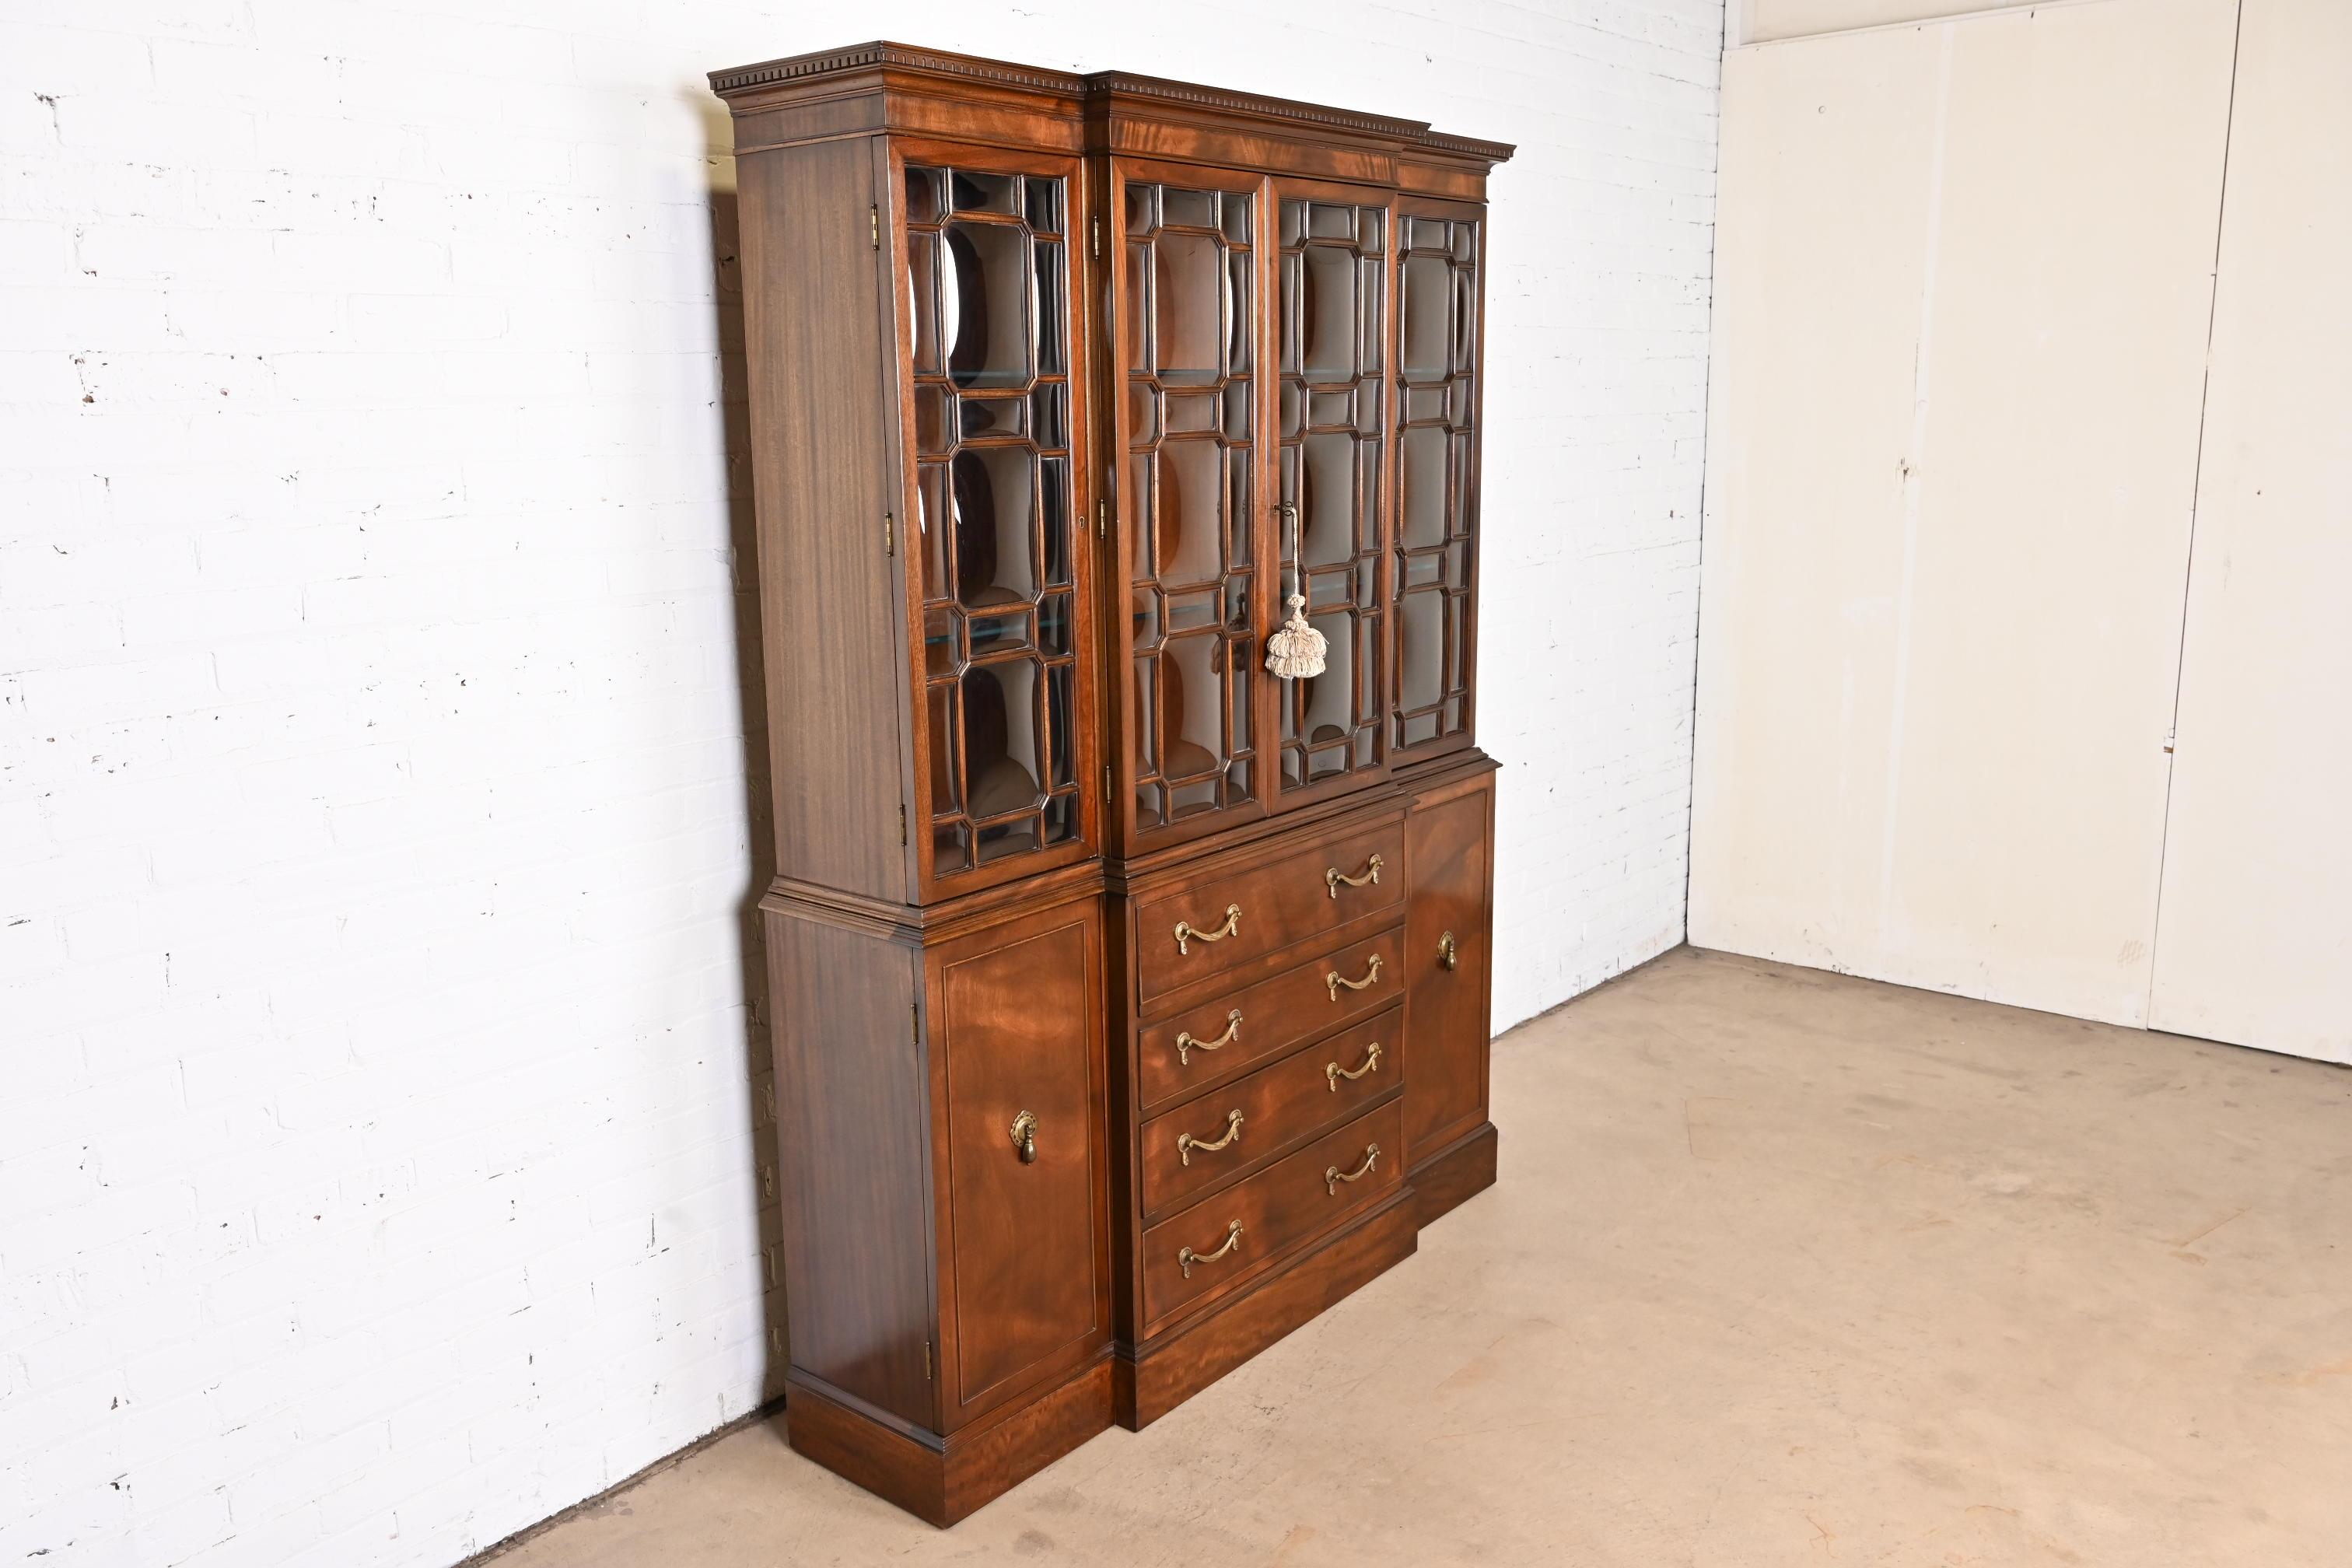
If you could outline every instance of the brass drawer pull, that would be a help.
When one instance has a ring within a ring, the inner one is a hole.
[[[1188,1246],[1180,1248],[1178,1258],[1182,1277],[1189,1279],[1192,1264],[1218,1261],[1234,1251],[1239,1246],[1243,1234],[1243,1224],[1236,1218],[1231,1222],[1224,1243],[1214,1252],[1202,1254]]]
[[[1223,1135],[1213,1142],[1187,1133],[1179,1133],[1176,1142],[1181,1163],[1188,1166],[1190,1152],[1196,1149],[1206,1152],[1222,1151],[1235,1142],[1244,1123],[1243,1113],[1237,1109],[1231,1110]]]
[[[1381,1055],[1381,1046],[1377,1042],[1373,1042],[1362,1065],[1352,1071],[1340,1068],[1336,1061],[1327,1064],[1327,1079],[1330,1091],[1336,1092],[1339,1081],[1344,1079],[1352,1081],[1360,1079],[1377,1069]]]
[[[1349,876],[1333,868],[1326,868],[1327,889],[1330,898],[1336,900],[1339,888],[1343,884],[1352,888],[1378,883],[1384,861],[1381,856],[1376,853],[1370,858],[1365,872],[1360,876]]]
[[[1200,940],[1205,942],[1216,942],[1237,933],[1241,911],[1237,904],[1228,904],[1222,925],[1214,930],[1198,930],[1185,921],[1178,921],[1174,932],[1181,955],[1188,955],[1190,940]]]
[[[1454,933],[1449,930],[1442,934],[1438,945],[1438,956],[1442,967],[1448,971],[1456,970],[1458,961],[1458,950]]]
[[[1376,953],[1371,956],[1369,969],[1361,980],[1348,980],[1336,971],[1327,973],[1327,987],[1331,1000],[1336,1003],[1340,989],[1344,987],[1351,991],[1360,991],[1371,985],[1378,980],[1381,965],[1381,956]]]
[[[1227,1026],[1221,1036],[1212,1040],[1205,1040],[1195,1037],[1188,1031],[1180,1031],[1174,1042],[1180,1057],[1180,1065],[1189,1065],[1189,1050],[1195,1048],[1210,1051],[1221,1049],[1235,1041],[1244,1016],[1238,1009],[1229,1011]]]
[[[1035,1137],[1038,1122],[1034,1113],[1025,1110],[1019,1113],[1011,1128],[1011,1139],[1023,1163],[1034,1163],[1036,1158]]]
[[[1327,1193],[1336,1196],[1337,1186],[1341,1183],[1354,1183],[1373,1170],[1379,1152],[1377,1143],[1368,1145],[1362,1163],[1352,1173],[1342,1172],[1336,1165],[1326,1167]]]

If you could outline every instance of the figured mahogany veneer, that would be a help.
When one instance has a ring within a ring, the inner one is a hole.
[[[1402,1086],[1404,1069],[1401,1009],[1394,1007],[1327,1037],[1314,1050],[1293,1050],[1271,1065],[1155,1116],[1139,1128],[1143,1212],[1148,1221],[1263,1164],[1303,1139],[1356,1114],[1372,1100]]]
[[[1251,959],[1399,906],[1403,902],[1403,835],[1402,824],[1334,835],[1306,851],[1268,864],[1203,878],[1136,901],[1139,994],[1147,1006],[1190,983],[1238,967]]]
[[[1113,1423],[1140,1427],[1414,1251],[1417,1228],[1496,1179],[1486,1096],[1494,764],[1475,744],[1478,493],[1488,171],[1512,150],[1398,119],[1117,72],[1082,76],[877,42],[713,74],[735,123],[777,879],[761,903],[772,994],[781,1252],[790,1319],[788,1431],[794,1448],[935,1524],[950,1524]],[[1277,682],[1263,651],[1294,586],[1331,649],[1321,676]]]
[[[1303,960],[1254,984],[1187,992],[1200,1000],[1169,1008],[1164,1017],[1139,1025],[1138,1061],[1140,1107],[1153,1110],[1288,1051],[1370,1010],[1393,1003],[1404,992],[1402,931],[1393,926],[1363,937],[1312,947]]]

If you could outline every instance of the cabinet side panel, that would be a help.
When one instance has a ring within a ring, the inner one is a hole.
[[[928,1075],[913,1034],[917,956],[885,938],[772,912],[765,920],[773,994],[780,1202],[793,1363],[834,1386],[919,1426],[935,1426],[927,1359],[932,1311]]]
[[[899,902],[907,892],[901,822],[904,626],[894,601],[885,518],[896,506],[890,422],[897,418],[896,358],[878,282],[872,143],[860,139],[758,153],[739,161],[751,423],[778,867],[782,875]]]

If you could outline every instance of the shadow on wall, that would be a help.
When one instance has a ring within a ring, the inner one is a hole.
[[[751,460],[744,312],[731,119],[721,102],[698,88],[685,95],[704,123],[715,330],[720,373],[719,412],[726,459],[729,526],[733,570],[736,662],[744,713],[744,771],[751,872],[739,913],[747,1026],[744,1051],[755,1154],[766,1356],[761,1384],[762,1403],[782,1396],[789,1357],[789,1331],[782,1272],[780,1207],[776,1203],[775,1096],[766,954],[758,904],[776,874],[754,501]]]

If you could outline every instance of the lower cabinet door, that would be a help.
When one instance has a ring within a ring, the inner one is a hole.
[[[929,954],[934,1084],[943,1089],[943,1114],[934,1145],[942,1197],[941,1361],[943,1420],[948,1426],[1077,1361],[1108,1333],[1108,1211],[1104,1180],[1100,906],[1091,901],[1066,905],[945,943]]]
[[[1409,881],[1405,938],[1406,1035],[1412,1046],[1412,1068],[1405,1091],[1405,1132],[1412,1162],[1416,1165],[1486,1121],[1488,1083],[1490,826],[1493,793],[1490,774],[1462,792],[1414,808],[1408,816],[1406,835]]]

